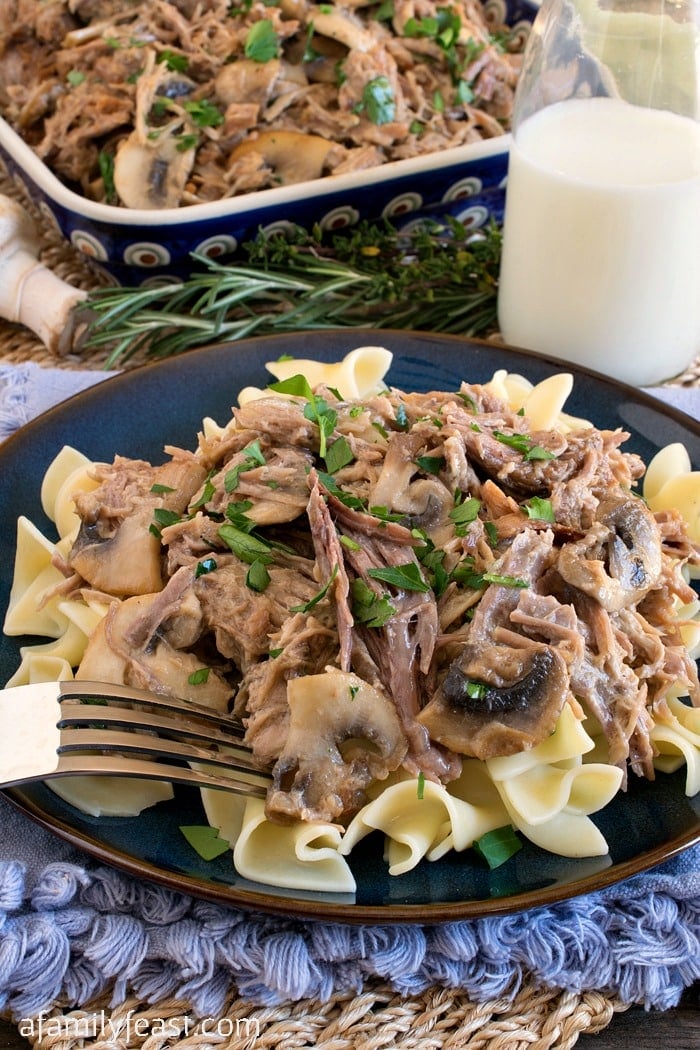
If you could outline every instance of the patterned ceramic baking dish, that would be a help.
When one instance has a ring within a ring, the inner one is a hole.
[[[87,199],[61,182],[12,128],[0,117],[0,157],[14,180],[26,191],[50,224],[120,284],[139,284],[157,281],[167,274],[184,274],[192,270],[192,252],[217,259],[235,251],[240,243],[255,236],[260,229],[270,232],[294,223],[309,228],[316,223],[327,231],[385,217],[401,225],[450,215],[475,228],[502,216],[509,138],[504,135],[418,157],[386,163],[374,168],[253,192],[228,199],[156,211],[110,205]],[[487,0],[495,18],[526,33],[536,9],[528,0]]]

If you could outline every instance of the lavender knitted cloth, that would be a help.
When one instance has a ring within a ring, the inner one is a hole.
[[[17,1019],[36,1015],[62,1001],[77,1008],[111,987],[114,1006],[131,993],[153,1002],[172,996],[185,1000],[198,1015],[218,1016],[233,990],[252,1001],[269,1004],[308,997],[326,999],[339,992],[358,993],[372,976],[384,979],[401,992],[413,995],[433,985],[463,988],[475,1002],[516,995],[525,980],[575,992],[596,989],[618,995],[624,1001],[662,1009],[676,1005],[684,988],[700,977],[700,845],[690,849],[660,867],[598,893],[508,916],[449,922],[441,925],[355,926],[264,916],[199,900],[133,878],[91,860],[32,823],[0,796],[0,1007]],[[0,367],[0,436],[5,436],[53,403],[105,377],[107,373],[72,373],[26,365]],[[658,394],[691,414],[700,415],[700,392],[664,389]]]

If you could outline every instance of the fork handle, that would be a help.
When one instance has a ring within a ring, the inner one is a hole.
[[[60,733],[57,723],[59,712],[56,682],[50,682],[16,687],[0,692],[0,769],[2,777],[2,787],[55,774],[59,764],[58,752]]]

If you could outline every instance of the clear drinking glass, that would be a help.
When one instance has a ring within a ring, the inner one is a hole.
[[[499,326],[506,342],[581,364],[635,385],[654,384],[683,371],[700,351],[700,204],[699,1],[693,0],[543,0],[528,43],[516,97],[506,197],[499,296]]]

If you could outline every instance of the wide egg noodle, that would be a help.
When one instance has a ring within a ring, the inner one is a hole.
[[[579,760],[596,745],[570,707],[566,704],[551,736],[528,752],[488,760],[486,764],[514,827],[541,848],[562,856],[599,856],[607,854],[608,846],[602,834],[590,819],[588,815],[601,809],[620,791],[623,771],[606,763],[585,763]]]
[[[71,776],[52,779],[48,784],[56,795],[83,812],[93,817],[136,817],[146,809],[173,798],[173,788],[169,782],[156,780],[142,780],[134,778],[96,775]]]
[[[485,384],[485,388],[508,404],[513,411],[522,411],[530,420],[534,430],[545,429],[555,429],[561,432],[590,427],[590,422],[564,413],[563,409],[573,387],[573,376],[569,373],[556,373],[535,384],[518,374],[501,369],[496,371],[490,380]]]
[[[89,475],[93,464],[86,456],[70,446],[64,446],[48,467],[43,479],[41,489],[41,503],[45,513],[55,524],[60,538],[74,537],[77,533],[80,521],[74,507],[74,496],[79,492],[93,491],[99,483]]]
[[[650,734],[652,741],[659,751],[654,765],[661,771],[672,772],[686,762],[686,795],[691,798],[700,791],[700,708],[691,707],[678,698],[671,697],[666,701],[670,717],[657,713],[654,726]]]
[[[385,853],[391,875],[399,875],[411,870],[423,859],[436,860],[452,849],[459,851],[472,847],[475,841],[487,833],[508,823],[508,816],[493,786],[484,775],[483,762],[466,761],[460,779],[446,786],[426,781],[419,786],[417,779],[411,778],[392,783],[360,810],[350,823],[340,846],[341,852],[347,856],[361,839],[375,831],[381,831],[385,837]]]
[[[55,544],[45,537],[35,525],[23,515],[18,520],[14,572],[8,607],[3,627],[4,633],[9,636],[34,635],[51,638],[59,638],[68,628],[67,617],[59,610],[60,596],[54,592],[66,580],[52,562],[55,551]],[[53,597],[47,598],[50,591],[54,593]]]
[[[203,788],[201,794],[208,822],[232,848],[234,868],[239,875],[252,881],[289,889],[345,893],[355,891],[356,884],[346,859],[338,853],[341,831],[336,825],[321,823],[276,824],[266,818],[263,800],[242,798],[214,789]]]
[[[357,348],[347,354],[339,363],[329,363],[300,359],[285,359],[267,363],[266,367],[278,382],[298,374],[303,374],[312,388],[321,385],[336,389],[345,400],[361,400],[379,393],[384,388],[384,379],[390,367],[393,355],[383,347],[367,346]],[[269,391],[249,386],[239,393],[238,401],[241,405],[260,397],[269,396]]]

